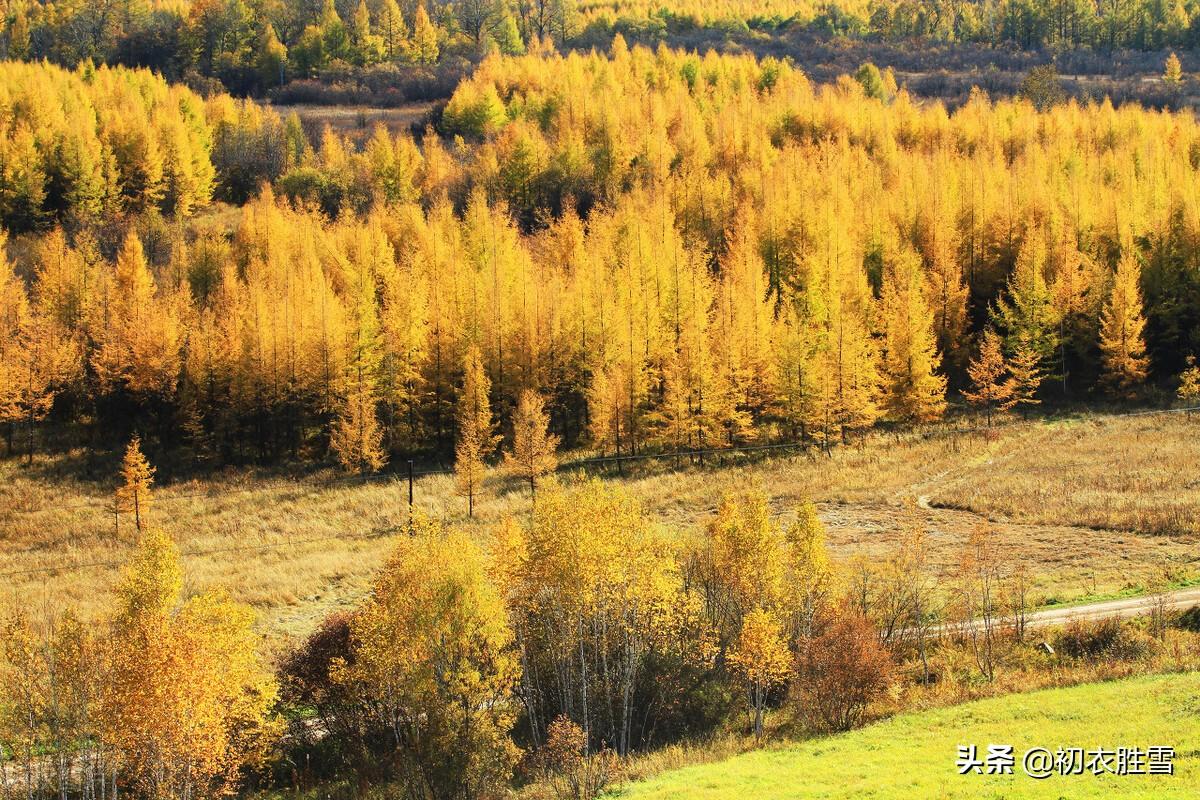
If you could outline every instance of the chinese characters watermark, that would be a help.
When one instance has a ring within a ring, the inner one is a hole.
[[[1144,747],[1093,748],[1059,748],[1053,751],[1043,747],[1033,747],[1025,750],[1019,760],[1013,746],[1008,744],[988,744],[983,752],[974,744],[957,746],[956,766],[959,774],[1012,775],[1018,767],[1024,774],[1036,779],[1044,779],[1056,775],[1173,775],[1175,749],[1169,746],[1155,745]]]

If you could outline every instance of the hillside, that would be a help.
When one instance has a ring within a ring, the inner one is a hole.
[[[1000,697],[949,708],[902,715],[841,736],[751,752],[719,763],[685,768],[627,786],[612,795],[627,800],[686,798],[697,800],[756,797],[787,798],[1018,798],[1155,798],[1194,797],[1200,789],[1200,763],[1193,745],[1200,732],[1197,704],[1200,682],[1194,674],[1133,679]],[[1030,747],[1145,748],[1153,744],[1175,747],[1174,776],[1090,774],[1034,780],[1021,773],[1020,755]],[[982,754],[990,743],[1012,744],[1019,758],[1014,776],[958,775],[955,763],[958,745],[976,744]]]
[[[680,536],[691,536],[710,520],[723,493],[754,485],[768,488],[778,513],[787,516],[804,498],[817,502],[835,560],[885,559],[899,541],[907,507],[930,530],[933,564],[940,573],[951,572],[961,544],[981,522],[988,522],[1004,552],[1030,566],[1033,604],[1060,603],[1143,590],[1165,565],[1177,581],[1195,576],[1194,517],[1198,489],[1179,486],[1175,477],[1200,457],[1189,414],[1139,416],[1085,416],[1062,420],[1031,420],[991,431],[897,437],[883,433],[829,454],[779,458],[734,466],[642,465],[623,478],[611,469],[597,473],[624,485],[652,515]],[[232,470],[219,477],[164,482],[156,492],[155,518],[178,542],[196,590],[222,586],[257,608],[273,645],[308,634],[326,613],[355,603],[407,522],[407,487],[403,474],[362,482],[322,473],[299,480],[248,470]],[[79,603],[86,612],[103,603],[134,543],[127,519],[115,534],[110,508],[115,466],[100,468],[95,479],[83,479],[75,459],[40,455],[31,471],[14,461],[0,462],[0,513],[9,516],[2,533],[0,604],[16,597],[39,604]],[[488,524],[528,511],[528,493],[497,474],[488,477],[470,523],[482,534]],[[467,524],[465,498],[457,496],[450,475],[434,474],[416,478],[415,508],[449,524]]]

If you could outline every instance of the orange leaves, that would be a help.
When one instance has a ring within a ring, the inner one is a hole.
[[[144,794],[157,797],[183,797],[210,792],[235,779],[242,766],[261,758],[280,732],[272,710],[276,694],[275,681],[258,655],[253,611],[215,592],[183,600],[183,575],[178,551],[168,535],[155,526],[145,526],[119,586],[101,694],[98,737],[119,771]],[[126,487],[148,487],[150,471],[134,440],[126,459]]]
[[[1145,353],[1144,331],[1145,321],[1142,311],[1142,300],[1140,287],[1141,269],[1136,256],[1128,254],[1120,259],[1113,277],[1111,289],[1101,315],[1100,344],[1104,369],[1103,382],[1111,393],[1120,397],[1131,397],[1146,379],[1148,363]]]
[[[150,489],[153,482],[154,469],[147,462],[141,450],[140,438],[135,435],[128,445],[122,462],[121,475],[122,483],[115,492],[115,510],[118,514],[122,513],[133,514],[136,528],[139,532],[148,527],[152,497]]]
[[[124,391],[137,398],[170,398],[174,393],[180,369],[183,340],[180,308],[175,299],[157,289],[138,236],[131,232],[127,237],[112,272],[104,277],[99,297],[95,298],[89,314],[88,329],[97,346],[90,358],[102,392]]]

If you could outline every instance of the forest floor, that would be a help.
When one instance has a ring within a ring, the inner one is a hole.
[[[985,525],[1007,563],[1027,565],[1034,605],[1063,605],[1142,594],[1152,587],[1187,585],[1200,575],[1200,481],[1192,473],[1200,458],[1200,415],[1170,414],[1138,416],[1084,416],[1016,421],[989,431],[873,434],[852,446],[731,466],[639,466],[618,479],[663,523],[683,537],[697,536],[727,491],[750,487],[765,488],[781,518],[807,497],[817,503],[834,559],[883,558],[895,550],[902,529],[915,523],[928,530],[934,569],[951,570],[970,532]],[[327,472],[297,480],[246,470],[232,470],[161,487],[156,491],[153,519],[174,535],[183,554],[189,592],[220,585],[259,610],[267,639],[275,649],[309,632],[324,615],[357,602],[408,520],[407,483],[398,475],[364,483],[343,481]],[[0,461],[0,602],[36,609],[72,603],[86,616],[101,612],[135,539],[126,520],[116,528],[111,510],[111,484],[81,480],[70,455],[40,456],[30,468],[14,458]],[[529,513],[528,491],[496,477],[469,521],[449,475],[427,475],[415,481],[416,508],[445,522],[479,528],[507,516]]]

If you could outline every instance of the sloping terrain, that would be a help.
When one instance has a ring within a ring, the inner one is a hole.
[[[1200,753],[1195,746],[1200,732],[1200,679],[1194,674],[1142,678],[1006,696],[926,712],[906,714],[843,735],[747,753],[722,762],[685,768],[618,789],[613,795],[626,800],[765,798],[784,800],[791,798],[886,798],[890,800],[941,798],[1160,798],[1195,797],[1200,788]],[[1031,778],[1023,769],[1024,752],[1032,748],[1110,750],[1159,746],[1174,747],[1173,775],[1091,773]],[[976,745],[978,758],[986,754],[989,744],[1013,745],[1017,760],[1012,775],[960,774],[956,764],[959,745]]]

